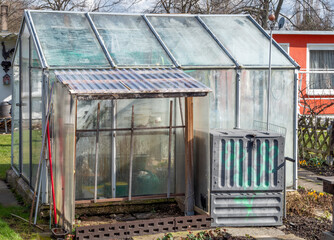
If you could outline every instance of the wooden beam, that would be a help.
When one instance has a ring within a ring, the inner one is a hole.
[[[185,191],[185,215],[188,216],[194,215],[194,190],[193,167],[193,97],[189,97],[185,99],[185,182],[186,186]]]

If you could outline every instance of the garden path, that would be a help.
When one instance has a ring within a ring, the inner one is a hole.
[[[10,189],[8,187],[6,183],[2,180],[0,180],[0,205],[5,206],[3,207],[14,206],[18,206],[18,203],[14,195]]]
[[[306,189],[310,189],[314,190],[318,192],[323,192],[322,181],[317,179],[318,175],[317,175],[312,172],[302,168],[301,167],[298,171],[298,186],[304,187]]]

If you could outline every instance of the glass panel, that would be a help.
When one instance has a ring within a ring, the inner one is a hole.
[[[190,70],[185,72],[204,84],[209,87],[212,91],[209,95],[209,101],[208,103],[210,111],[210,129],[220,128],[221,129],[233,129],[235,126],[235,86],[236,74],[235,70]],[[198,98],[198,101],[202,101],[204,98]]]
[[[215,41],[206,31],[194,17],[153,17],[149,16],[148,18],[154,27],[176,59],[181,65],[200,66],[235,66]]]
[[[270,98],[270,108],[269,121],[276,129],[271,128],[277,132],[285,132],[285,156],[293,158],[293,134],[294,132],[293,127],[294,105],[294,70],[273,70],[272,75],[271,87]],[[287,161],[287,186],[293,186],[293,164]]]
[[[117,101],[117,128],[127,128],[131,127],[131,123],[132,105],[134,106],[134,127],[152,127],[169,126],[169,115],[170,99],[175,103],[174,99],[159,98],[157,99],[128,99],[120,101]]]
[[[162,194],[167,192],[168,154],[169,130],[135,130],[134,135],[133,192],[133,196],[142,195]],[[174,100],[173,121],[173,125],[175,125],[175,99],[154,99],[154,104],[152,104],[152,99],[138,99],[136,100],[117,100],[116,107],[116,116],[117,128],[131,128],[131,123],[132,105],[134,105],[134,119],[135,127],[154,127],[169,126],[169,110],[170,100]],[[76,165],[76,199],[92,199],[94,195],[95,153],[96,145],[96,132],[78,132],[76,150],[77,154]],[[116,197],[124,197],[128,196],[129,163],[130,155],[130,131],[116,131]],[[108,198],[112,196],[111,186],[112,180],[111,169],[112,145],[111,147],[112,134],[108,131],[100,131],[98,182],[98,198]],[[97,101],[78,101],[78,125],[83,129],[92,129],[96,128]],[[112,118],[112,102],[108,100],[100,101],[101,107],[100,123],[101,129],[111,128]],[[171,193],[174,192],[174,181],[175,131],[173,131],[171,153],[172,157],[171,162]],[[84,122],[89,122],[89,124],[84,124]]]
[[[38,37],[47,62],[51,66],[75,66],[79,67],[83,66],[88,67],[94,66],[103,67],[110,67],[110,66],[92,30],[88,21],[83,13],[32,12],[31,14]]]
[[[310,50],[310,70],[321,70],[326,71],[334,69],[334,50]],[[334,74],[332,73],[327,73],[323,72],[325,73],[310,73],[309,75],[310,79],[309,88],[312,89],[333,89],[334,87]]]
[[[267,66],[269,63],[269,46],[270,42],[266,36],[245,16],[230,16],[203,16],[202,19],[216,36],[241,65],[250,66]],[[293,66],[289,60],[273,45],[272,52],[272,66]]]
[[[294,103],[293,99],[294,83],[294,70],[273,70],[272,75],[270,95],[269,131],[277,132],[285,136],[285,156],[293,158],[293,125]],[[243,70],[241,77],[241,128],[248,129],[267,130],[266,120],[267,122],[267,87],[268,71],[262,70]],[[292,185],[292,165],[289,164],[287,168],[287,182],[288,186]]]
[[[181,128],[176,128],[178,129],[175,129],[175,161],[175,193],[185,193],[185,180],[185,166],[184,168],[185,163],[184,158],[185,160],[185,129]],[[177,98],[175,104],[175,117],[176,115],[175,125],[178,126],[185,125],[185,98]]]
[[[91,14],[91,16],[112,58],[113,58],[117,65],[165,65],[169,66],[173,65],[171,61],[141,16],[129,16],[111,15]]]
[[[100,103],[100,129],[107,128],[111,129],[112,120],[111,122],[112,116],[112,109],[111,111],[112,105],[112,100],[107,101],[107,100],[102,101],[94,100],[80,100],[79,102],[78,100],[77,122],[77,129],[96,129],[97,125],[96,126],[97,120],[97,109],[99,101]]]
[[[144,195],[165,194],[167,191],[168,167],[168,140],[169,142],[168,130],[149,130],[145,131],[135,131],[134,136],[134,147],[133,170],[132,195],[135,196]],[[116,187],[116,197],[128,196],[129,163],[130,155],[130,132],[118,132],[116,144],[117,152],[117,159],[116,163],[117,167],[116,180],[117,178]],[[171,193],[174,193],[174,147],[171,150]],[[172,146],[175,146],[174,143],[174,137],[172,137]]]
[[[194,119],[193,123],[194,127],[194,177],[195,199],[196,206],[198,206],[207,211],[208,207],[209,192],[211,179],[210,178],[211,165],[210,162],[210,141],[209,130],[210,132],[211,106],[209,109],[211,97],[209,96],[203,97],[193,98],[193,103]]]
[[[29,38],[30,34],[29,34],[27,26],[25,25],[23,32],[21,36],[22,46],[22,61],[21,59],[22,65],[22,87],[21,92],[22,108],[22,157],[23,167],[22,174],[30,181],[30,108],[29,79]]]
[[[240,127],[244,129],[254,129],[254,126],[266,124],[267,118],[267,86],[268,70],[243,70],[241,74],[240,91]]]
[[[42,144],[42,105],[43,107],[42,100],[42,70],[40,69],[32,68],[31,71],[31,112],[32,124],[31,128],[32,140],[31,144],[32,156],[32,185],[34,186],[37,173],[38,164],[39,164],[40,155]],[[35,64],[33,60],[32,64]]]
[[[96,133],[95,132],[91,133],[77,133],[76,152],[76,199],[94,199],[95,174],[95,160],[96,138]]]
[[[32,53],[30,54],[32,54],[31,59],[32,57],[31,65],[32,67],[41,68],[41,66],[38,56],[35,46],[32,40],[31,43],[32,49]]]
[[[12,119],[12,158],[13,164],[18,171],[19,169],[19,146],[20,142],[19,133],[20,129],[19,128],[19,107],[15,104],[19,104],[19,93],[20,95],[19,83],[20,79],[19,78],[20,70],[19,63],[20,45],[18,45],[18,48],[16,52],[15,60],[13,68],[13,75],[12,102],[12,109],[11,113]]]
[[[94,199],[95,175],[95,161],[96,157],[95,153],[96,149],[96,132],[90,132],[88,133],[77,133],[77,140],[76,151],[77,156],[76,161],[76,199]],[[111,132],[100,132],[99,144],[98,169],[97,198],[112,198],[111,179],[111,165],[112,159]],[[111,101],[101,101],[101,106],[111,105]],[[101,110],[100,114],[101,120],[100,124],[102,124],[103,115]],[[98,112],[96,107],[93,116]],[[97,105],[97,101],[92,101],[92,106],[95,102]],[[78,107],[82,105],[79,100]],[[111,117],[109,116],[109,121],[111,124]],[[86,105],[90,101],[85,101]],[[111,129],[111,125],[107,127]]]

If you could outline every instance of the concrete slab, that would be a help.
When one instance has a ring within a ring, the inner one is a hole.
[[[324,240],[334,240],[334,234],[333,233],[328,231],[329,232],[323,232],[322,237],[321,239]]]
[[[323,186],[322,181],[317,179],[318,175],[315,174],[305,169],[301,168],[298,171],[298,185],[307,189],[311,189],[316,191],[319,192],[323,192]]]
[[[14,195],[10,189],[9,189],[7,185],[4,181],[0,180],[0,204],[5,207],[12,206],[18,206],[18,203]]]

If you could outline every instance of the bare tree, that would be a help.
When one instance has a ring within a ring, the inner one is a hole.
[[[296,0],[292,1],[284,0],[157,0],[155,5],[151,12],[166,13],[194,13],[217,14],[250,14],[263,28],[268,29],[268,16],[270,13],[274,13],[277,20],[281,15],[288,19],[293,28],[299,30],[329,30],[333,29],[333,10],[329,0]],[[283,14],[282,10],[285,3],[285,11]]]
[[[264,28],[268,28],[268,16],[271,11],[278,17],[280,13],[282,6],[284,0],[157,0],[155,5],[151,12],[155,12],[176,13],[193,13],[216,14],[248,14],[252,15],[259,24]]]
[[[2,0],[1,2],[0,0],[0,5],[7,5],[8,7],[8,30],[11,32],[18,32],[20,27],[24,10],[25,9],[29,8],[29,7],[33,2],[33,0]]]
[[[112,11],[114,7],[126,1],[124,0],[38,0],[35,6],[36,8],[41,9],[48,9],[58,11],[88,11],[92,12],[97,11]]]
[[[76,10],[82,10],[86,8],[87,8],[87,0],[40,0],[38,3],[37,8],[42,9],[59,10],[57,11],[64,10],[69,10],[67,11]]]
[[[296,0],[296,1],[293,7],[293,12],[290,14],[281,14],[289,21],[293,28],[297,30],[333,30],[333,23],[334,11],[330,1],[328,0]]]

